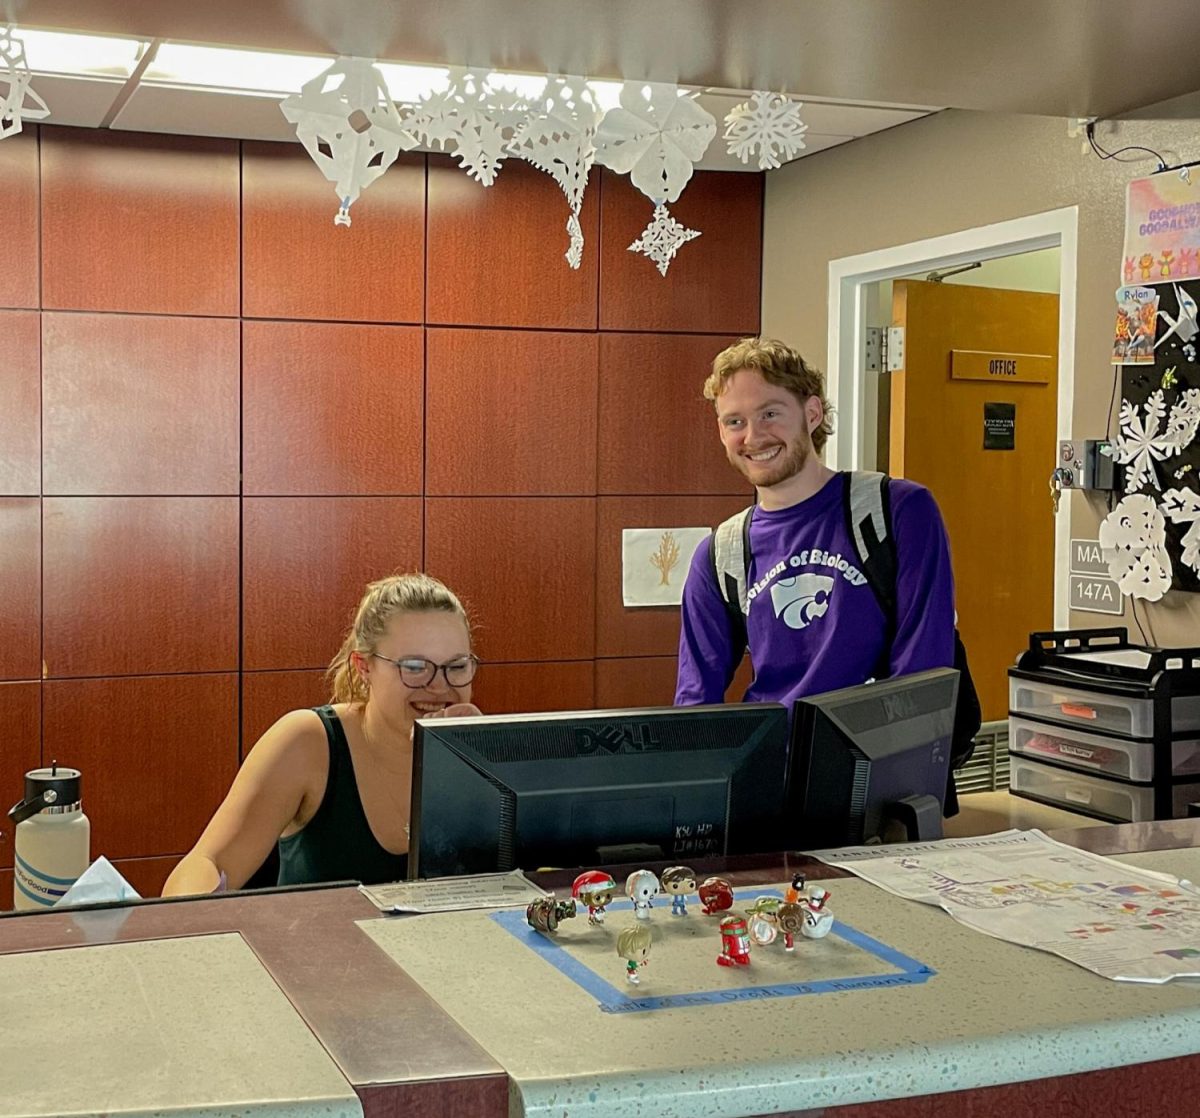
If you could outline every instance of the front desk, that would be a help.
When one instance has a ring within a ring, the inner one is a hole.
[[[898,899],[810,860],[771,858],[695,868],[724,873],[739,887],[786,882],[796,868],[830,879],[836,916],[937,972],[926,982],[626,1013],[608,1012],[483,913],[409,918],[382,917],[356,890],[341,888],[192,900],[0,920],[0,1114],[328,1114],[405,1115],[686,1116],[816,1112],[840,1118],[901,1118],[930,1114],[1054,1113],[1057,1101],[1069,1099],[1074,1113],[1179,1114],[1200,1069],[1200,982],[1153,987],[1109,982],[1048,954],[1023,949],[965,930],[942,912]],[[1111,855],[1192,878],[1200,871],[1200,819],[1056,832],[1059,840]],[[94,948],[71,955],[91,986],[87,1004],[67,1002],[54,1011],[77,1015],[63,1032],[26,1027],[22,1011],[58,973],[55,948]],[[191,1033],[171,1032],[166,1017],[194,1022]],[[612,956],[614,982],[621,982],[620,960]],[[46,1071],[48,1059],[72,1073]],[[61,1091],[41,1090],[58,1076]],[[660,906],[653,920],[672,919]]]

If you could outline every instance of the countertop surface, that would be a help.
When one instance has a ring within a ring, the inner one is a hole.
[[[7,1118],[41,1118],[52,1115],[161,1118],[362,1118],[362,1106],[350,1085],[239,934],[223,934],[0,956],[0,1107]]]
[[[791,956],[775,945],[754,952],[751,969],[716,967],[720,941],[715,919],[693,909],[687,917],[672,918],[660,899],[651,916],[656,941],[639,987],[628,987],[614,946],[617,933],[634,922],[628,909],[615,906],[604,929],[590,928],[582,917],[562,922],[554,945],[520,928],[521,921],[471,913],[364,922],[363,929],[507,1070],[514,1084],[514,1113],[615,1118],[642,1114],[670,1118],[761,1114],[961,1090],[1200,1052],[1200,983],[1181,981],[1154,987],[1109,981],[1052,955],[1002,942],[964,928],[939,909],[895,897],[860,880],[829,881],[836,918],[894,952],[864,955],[836,936],[815,942],[799,939]],[[637,1012],[613,1011],[614,998],[648,998],[677,987],[682,966],[705,1002]],[[1185,875],[1200,861],[1200,851],[1134,855],[1135,864]],[[734,994],[740,988],[792,982],[816,992]],[[834,976],[859,978],[860,988],[830,988]],[[936,974],[903,974],[924,964]]]

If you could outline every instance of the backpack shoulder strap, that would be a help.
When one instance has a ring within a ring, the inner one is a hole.
[[[844,491],[844,510],[846,526],[858,557],[858,564],[885,617],[885,641],[873,674],[876,679],[885,678],[889,671],[891,649],[897,626],[897,565],[894,533],[892,529],[889,477],[884,473],[865,471],[852,471],[848,475]]]
[[[735,639],[746,646],[746,618],[749,606],[747,594],[749,569],[752,556],[749,535],[754,506],[750,506],[721,523],[713,532],[710,550],[711,567],[718,591],[725,605]]]

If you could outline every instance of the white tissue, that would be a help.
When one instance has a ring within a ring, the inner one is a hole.
[[[104,856],[99,856],[84,872],[56,903],[53,907],[66,907],[74,905],[101,903],[141,899],[138,893]]]

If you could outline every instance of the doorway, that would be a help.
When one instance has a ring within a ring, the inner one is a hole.
[[[1024,645],[1030,630],[1066,626],[1066,561],[1070,530],[1066,504],[1055,519],[1046,482],[1054,466],[1057,440],[1071,437],[1076,210],[1071,208],[830,263],[830,393],[839,418],[826,460],[838,468],[877,468],[927,484],[941,505],[954,552],[960,621],[987,721],[1007,715],[1006,668]],[[908,331],[904,356],[890,355],[897,372],[868,370],[867,328],[904,323]],[[993,378],[970,371],[982,354],[1040,355],[1041,363],[1021,361],[1019,377]],[[1022,333],[1018,327],[1026,318],[1032,327]]]

